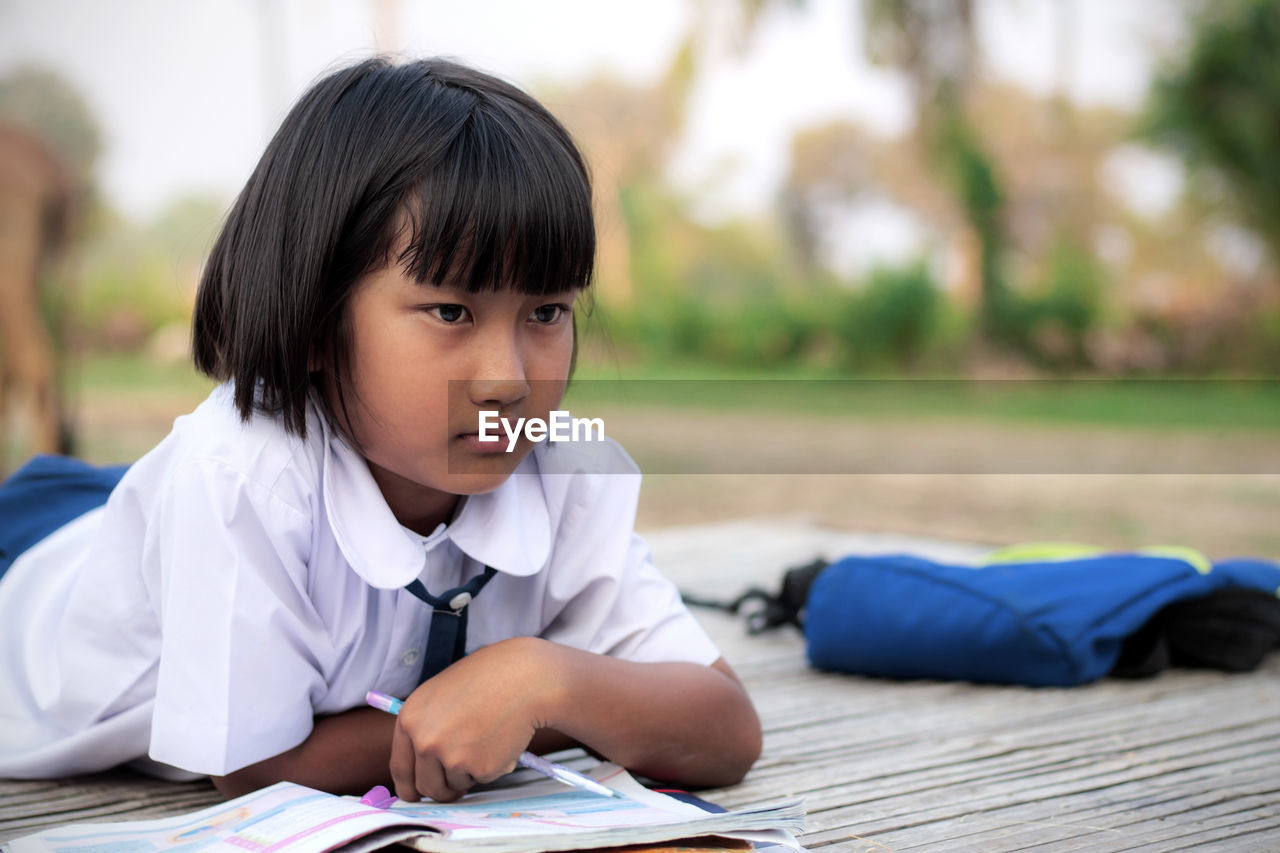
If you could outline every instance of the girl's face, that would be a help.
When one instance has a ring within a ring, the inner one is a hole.
[[[558,406],[567,383],[574,343],[572,304],[577,291],[535,297],[513,291],[475,294],[455,287],[418,284],[395,263],[356,282],[349,306],[352,335],[350,384],[346,394],[350,429],[392,511],[403,525],[425,534],[450,516],[458,495],[481,493],[497,489],[533,447],[522,437],[512,452],[506,452],[507,440],[489,443],[478,442],[481,410],[497,410],[514,425],[518,417],[547,419],[550,411]]]

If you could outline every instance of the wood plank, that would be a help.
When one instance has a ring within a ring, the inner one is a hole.
[[[1206,791],[1206,782],[1213,784],[1212,774],[1191,775],[1178,781],[1158,780],[1162,799],[1155,805],[1137,805],[1146,792],[1129,797],[1121,786],[1063,798],[1056,804],[1038,800],[1008,808],[971,813],[952,823],[946,831],[948,849],[958,851],[990,849],[994,837],[999,837],[1002,847],[1021,850],[1060,849],[1063,841],[1069,839],[1086,849],[1114,849],[1135,837],[1151,841],[1177,838],[1197,827],[1218,823],[1228,825],[1258,816],[1273,815],[1276,800],[1270,766],[1257,765],[1251,770],[1236,767],[1230,795],[1220,790]],[[910,842],[914,833],[909,831],[900,837],[892,833],[877,835],[877,840],[903,850],[929,846],[927,842]]]
[[[773,729],[768,734],[766,759],[773,750],[786,749],[789,763],[811,761],[815,769],[823,765],[823,755],[828,756],[827,762],[860,759],[862,772],[872,769],[860,752],[870,753],[871,761],[878,754],[889,754],[896,765],[890,772],[899,775],[915,770],[917,764],[927,768],[946,757],[952,764],[986,759],[996,755],[1031,751],[1042,757],[1052,758],[1051,747],[1062,745],[1073,752],[1079,749],[1078,741],[1126,736],[1131,729],[1161,724],[1161,720],[1148,718],[1137,723],[1128,723],[1129,711],[1122,708],[1118,719],[1126,725],[1088,720],[1094,731],[1071,732],[1068,727],[1080,724],[1069,721],[1058,726],[1048,721],[1035,726],[1022,723],[1013,728],[1006,718],[978,719],[962,707],[951,707],[945,712],[954,715],[956,722],[933,719],[924,711],[912,726],[900,720],[862,724],[858,733],[841,733],[834,723],[824,730],[825,739],[816,739],[808,732],[787,732],[783,738]],[[764,762],[753,778],[769,776],[771,766]],[[901,729],[881,736],[885,724]],[[970,752],[955,758],[953,753],[962,749]],[[1168,723],[1163,730],[1169,736]]]
[[[41,782],[0,780],[0,842],[53,826],[76,823],[154,818],[191,812],[220,801],[221,797],[209,782],[170,783],[122,770],[96,775]]]
[[[1142,819],[1123,819],[1119,813],[1103,827],[1088,828],[1089,815],[1073,821],[1075,832],[1069,838],[1083,849],[1099,849],[1122,850],[1141,838],[1140,846],[1181,842],[1194,832],[1217,832],[1225,828],[1236,828],[1251,821],[1277,818],[1275,790],[1260,790],[1249,794],[1237,779],[1235,796],[1227,798],[1220,793],[1202,796],[1208,801],[1197,806],[1195,796],[1168,801],[1157,815],[1150,814]],[[1053,849],[1055,845],[1046,841],[1040,824],[1033,821],[1018,825],[1008,821],[1008,816],[1001,816],[1000,839],[1012,849],[1039,851]],[[958,844],[950,848],[957,851],[989,849],[990,837],[975,838],[968,844]]]
[[[828,804],[810,798],[811,813],[819,824],[806,840],[818,843],[850,834],[902,842],[912,839],[934,840],[951,837],[945,827],[978,814],[988,817],[990,813],[1014,805],[1033,803],[1035,819],[1057,816],[1059,812],[1075,816],[1089,800],[1106,803],[1123,797],[1127,791],[1146,791],[1177,778],[1174,773],[1195,778],[1198,791],[1211,784],[1222,785],[1233,797],[1241,793],[1233,788],[1239,779],[1223,774],[1224,767],[1232,767],[1235,774],[1251,769],[1274,785],[1277,750],[1256,749],[1257,740],[1244,749],[1222,750],[1213,760],[1172,757],[1159,761],[1145,761],[1139,756],[1129,768],[1084,761],[1064,772],[1035,772],[991,780],[961,780],[953,784],[901,793],[884,798],[855,796],[841,789],[827,791]]]
[[[1033,688],[922,681],[905,682],[821,672],[806,667],[804,637],[794,629],[748,636],[741,620],[712,610],[697,615],[751,691],[765,726],[765,753],[743,784],[704,795],[729,807],[746,806],[799,794],[807,799],[811,817],[805,844],[818,850],[1061,850],[1280,849],[1280,656],[1274,654],[1259,672],[1239,675],[1175,670],[1143,682],[1106,680],[1081,688]],[[656,558],[680,584],[728,599],[753,583],[775,588],[784,568],[823,554],[913,551],[959,562],[982,552],[980,546],[848,534],[789,523],[741,522],[660,532],[649,537]],[[122,772],[58,781],[0,781],[0,840],[56,824],[190,812],[219,799],[209,783],[175,785]]]

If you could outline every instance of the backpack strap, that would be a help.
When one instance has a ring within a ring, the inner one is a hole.
[[[781,587],[777,593],[771,593],[759,587],[751,587],[731,601],[727,602],[704,598],[682,591],[681,596],[686,605],[717,609],[736,615],[749,605],[755,605],[746,610],[746,620],[749,633],[756,634],[787,624],[803,629],[804,614],[810,586],[817,577],[829,564],[826,560],[816,559],[810,563],[787,570],[784,574]]]

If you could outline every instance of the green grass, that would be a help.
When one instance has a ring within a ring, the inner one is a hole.
[[[579,369],[565,401],[572,405],[671,406],[881,418],[894,417],[1009,421],[1183,430],[1280,430],[1280,380],[1212,379],[1051,379],[985,380],[914,378],[847,378],[820,371],[739,372],[682,365],[667,370],[646,368],[634,372],[611,369]]]
[[[138,355],[124,354],[92,356],[77,363],[69,378],[73,390],[80,394],[145,394],[149,396],[160,396],[172,394],[193,395],[207,394],[214,386],[214,382],[196,371],[190,362],[161,362]]]
[[[900,378],[852,379],[817,370],[735,371],[690,364],[644,366],[633,368],[579,364],[565,401],[569,406],[663,406],[826,415],[839,417],[991,420],[1145,428],[1280,431],[1280,380],[1170,379],[979,380]],[[140,356],[98,356],[81,362],[71,380],[79,394],[95,395],[198,398],[213,388],[213,382],[197,373],[188,363],[159,363]]]

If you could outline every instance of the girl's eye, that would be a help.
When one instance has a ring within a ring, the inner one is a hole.
[[[536,323],[546,325],[552,325],[563,319],[571,310],[570,306],[562,304],[547,304],[538,307],[533,311],[531,317]]]
[[[458,304],[442,304],[430,306],[426,309],[428,314],[447,324],[456,324],[462,321],[468,314],[466,307]]]

